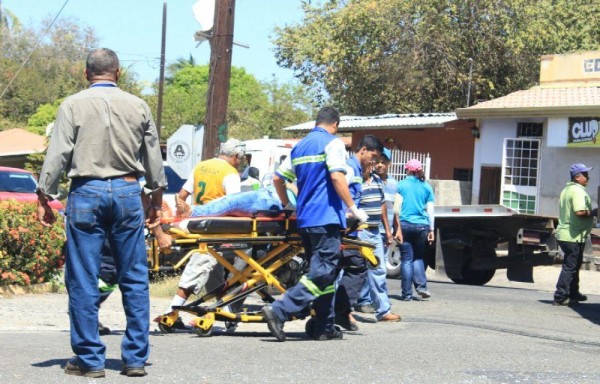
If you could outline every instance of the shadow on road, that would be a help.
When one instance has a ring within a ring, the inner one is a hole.
[[[583,318],[587,320],[596,325],[600,325],[600,304],[596,303],[588,303],[583,302],[571,305],[565,308],[573,311],[579,314]],[[553,305],[553,300],[539,300],[540,303],[546,304]],[[557,309],[562,307],[558,306]]]
[[[31,365],[35,367],[46,368],[50,367],[59,366],[63,369],[66,365],[69,359],[53,359],[31,364]],[[122,360],[117,359],[106,359],[105,364],[105,369],[110,370],[118,371],[120,372],[123,366]],[[151,365],[150,363],[146,365]]]

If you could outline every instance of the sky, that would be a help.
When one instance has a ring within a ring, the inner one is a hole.
[[[163,0],[0,0],[3,8],[11,10],[26,26],[40,26],[40,21],[47,18],[53,19],[67,1],[60,18],[74,18],[94,28],[101,46],[113,49],[119,56],[122,66],[130,68],[138,74],[138,80],[152,82],[159,78],[161,44]],[[270,80],[274,74],[280,83],[292,81],[293,77],[292,71],[277,66],[270,37],[275,27],[296,24],[302,21],[301,0],[236,0],[234,28],[234,41],[249,45],[249,48],[233,46],[232,65],[244,68],[259,80]],[[192,12],[192,7],[197,0],[167,0],[167,11],[166,64],[192,55],[197,64],[208,64],[210,59],[210,51],[208,42],[204,42],[197,49],[193,35],[200,27]]]

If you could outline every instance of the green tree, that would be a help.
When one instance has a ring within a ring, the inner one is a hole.
[[[600,46],[599,27],[600,3],[582,0],[569,1],[561,0],[356,0],[341,1],[330,0],[314,5],[304,3],[304,20],[299,24],[276,29],[276,55],[279,65],[293,69],[301,82],[330,97],[346,113],[367,115],[394,112],[445,111],[464,106],[470,84],[472,99],[490,99],[536,84],[539,71],[539,57],[544,54],[596,49]],[[469,58],[473,58],[473,77],[469,85]]]
[[[309,118],[312,106],[309,97],[310,93],[302,92],[303,87],[287,85],[281,86],[274,81],[267,83],[262,83],[242,68],[232,67],[231,74],[228,107],[228,136],[243,140],[261,137],[265,135],[272,137],[281,137],[285,136],[282,130],[285,126],[302,122]],[[161,135],[163,142],[184,124],[204,125],[209,74],[209,65],[194,66],[183,61],[184,65],[178,66],[170,76],[170,81],[165,84]],[[154,111],[156,106],[156,94],[146,97]]]
[[[165,83],[172,83],[174,75],[179,71],[184,68],[189,66],[192,67],[197,66],[194,57],[190,54],[188,60],[182,57],[178,58],[175,62],[168,64],[166,70],[167,74],[165,77]]]
[[[75,20],[67,18],[62,18],[55,23],[46,37],[38,44],[37,37],[39,33],[33,28],[24,28],[19,32],[3,37],[4,48],[0,54],[0,92],[4,92],[4,96],[0,101],[0,116],[21,124],[25,122],[37,109],[41,105],[54,102],[58,98],[62,98],[86,87],[87,82],[83,76],[85,58],[90,49],[98,45],[98,41],[92,29],[81,25]],[[46,21],[39,29],[45,29],[50,21]]]

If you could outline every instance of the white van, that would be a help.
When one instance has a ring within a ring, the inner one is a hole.
[[[271,185],[274,173],[281,163],[282,159],[290,155],[292,147],[300,140],[296,139],[272,139],[265,138],[261,139],[249,140],[242,142],[245,144],[246,155],[249,166],[255,167],[259,169],[259,175],[262,187]]]

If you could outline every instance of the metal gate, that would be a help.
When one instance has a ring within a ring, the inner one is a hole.
[[[416,159],[422,162],[424,174],[427,181],[430,177],[430,171],[431,159],[429,154],[394,149],[391,150],[392,154],[391,163],[388,170],[389,175],[393,177],[397,180],[403,180],[406,176],[406,172],[403,166],[411,159]]]
[[[538,213],[539,188],[538,181],[538,176],[540,173],[541,139],[511,138],[504,139],[502,166],[501,191],[501,204],[521,213],[532,214]]]

